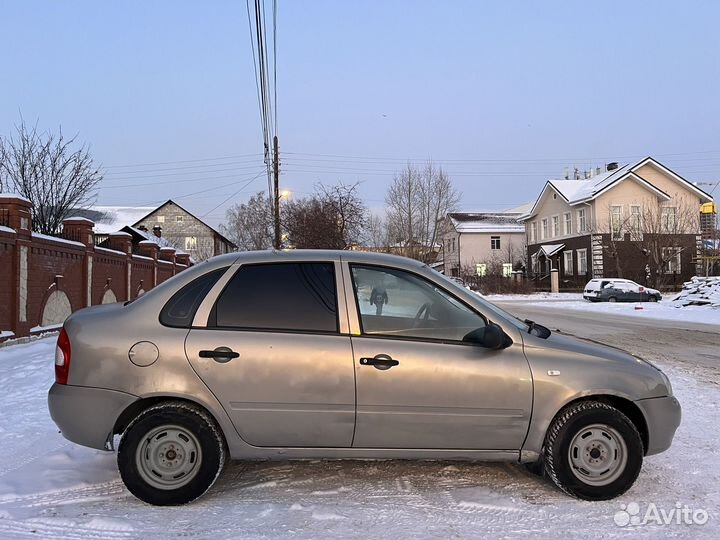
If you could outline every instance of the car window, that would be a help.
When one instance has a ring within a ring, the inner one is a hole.
[[[329,262],[314,263],[280,263],[245,265],[238,270],[219,297],[210,315],[209,326],[232,328],[320,332],[338,332],[336,285],[333,264]]]
[[[204,274],[183,287],[176,293],[172,297],[161,310],[160,317],[161,324],[173,327],[190,327],[194,318],[197,309],[202,301],[210,290],[229,267],[224,267]]]
[[[351,273],[363,334],[459,341],[470,332],[486,325],[485,319],[454,297],[431,282],[412,273],[395,269],[358,265],[351,265]]]

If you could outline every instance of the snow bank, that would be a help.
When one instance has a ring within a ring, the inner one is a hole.
[[[710,306],[716,308],[720,308],[720,277],[701,277],[695,276],[689,281],[684,283],[682,291],[672,300],[671,304],[676,307],[682,307],[691,305],[700,306]]]

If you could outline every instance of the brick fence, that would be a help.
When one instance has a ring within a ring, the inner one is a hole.
[[[107,248],[95,246],[92,221],[84,218],[72,218],[64,220],[61,238],[32,232],[32,215],[30,202],[18,196],[0,194],[0,341],[13,337],[19,337],[41,332],[61,324],[71,312],[87,306],[132,299],[190,266],[189,255],[175,253],[174,248],[162,247],[150,240],[139,243],[139,254],[132,254],[131,235],[121,232],[110,234]]]

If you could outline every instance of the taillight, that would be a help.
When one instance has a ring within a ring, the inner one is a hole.
[[[55,379],[58,384],[67,384],[71,354],[71,348],[69,339],[66,330],[62,328],[57,341],[55,356]]]

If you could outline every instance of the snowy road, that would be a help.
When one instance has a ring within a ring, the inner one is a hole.
[[[670,451],[647,459],[637,484],[619,500],[593,504],[568,498],[547,481],[533,476],[518,466],[436,462],[340,462],[240,463],[228,466],[213,489],[196,503],[180,508],[154,508],[134,499],[121,484],[112,454],[77,447],[61,438],[47,413],[46,392],[52,380],[53,338],[0,349],[0,363],[4,375],[0,383],[0,445],[4,457],[0,465],[0,538],[167,538],[176,537],[224,539],[237,538],[554,538],[599,537],[610,538],[716,538],[720,506],[720,450],[717,437],[720,402],[720,378],[716,355],[720,342],[717,332],[660,328],[636,320],[621,329],[622,321],[582,320],[571,313],[558,310],[545,312],[548,324],[631,349],[658,363],[669,375],[683,407],[684,419]],[[630,503],[638,503],[642,515],[650,502],[668,513],[678,504],[709,512],[709,522],[704,525],[615,525],[614,515]],[[540,309],[517,302],[510,308],[542,319],[533,310]],[[697,370],[693,358],[703,365]]]

